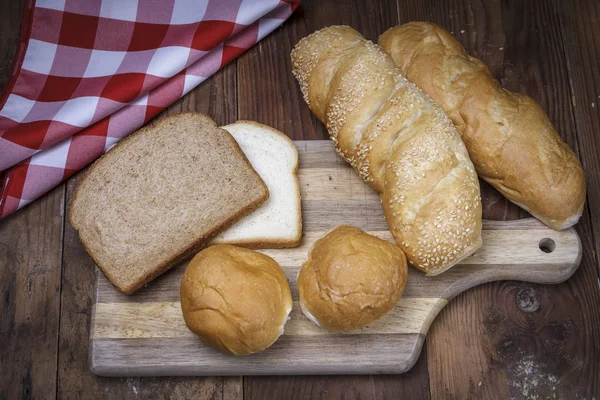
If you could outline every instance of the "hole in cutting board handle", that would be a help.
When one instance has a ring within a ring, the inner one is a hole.
[[[556,245],[553,239],[548,238],[544,238],[539,241],[539,246],[540,250],[546,253],[551,253],[555,250],[556,246]]]

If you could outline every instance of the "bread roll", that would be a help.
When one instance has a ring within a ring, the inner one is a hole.
[[[412,265],[430,275],[437,275],[472,253],[481,246],[481,206],[480,191],[476,173],[458,133],[447,116],[416,86],[408,82],[390,58],[376,45],[366,40],[357,32],[349,27],[333,26],[316,32],[300,41],[292,52],[293,72],[298,81],[306,102],[317,117],[325,123],[337,150],[374,189],[380,192],[385,215],[392,234]]]
[[[440,27],[430,23],[413,22],[390,29],[379,37],[379,43],[394,60],[408,79],[416,84],[447,112],[461,134],[479,176],[493,186],[510,200],[526,210],[550,227],[556,229],[565,229],[575,224],[581,216],[586,194],[585,181],[582,166],[573,151],[562,141],[545,113],[533,99],[524,95],[510,92],[502,88],[489,69],[482,61],[468,55],[462,45],[449,33]]]
[[[300,306],[304,314],[318,325],[329,330],[346,331],[358,329],[380,318],[394,308],[403,293],[407,278],[407,264],[406,257],[400,249],[391,243],[371,235],[357,228],[350,226],[340,226],[315,242],[307,260],[300,269],[298,279],[298,286]]]
[[[272,258],[252,250],[229,245],[214,245],[200,252],[191,260],[183,276],[180,292],[182,311],[187,327],[211,346],[234,355],[245,355],[261,351],[271,346],[283,332],[284,325],[292,308],[292,300],[289,286],[282,269]]]

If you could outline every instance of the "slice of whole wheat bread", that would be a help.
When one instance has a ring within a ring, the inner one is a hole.
[[[79,233],[81,241],[98,266],[119,291],[130,294],[202,247],[212,237],[261,205],[269,196],[267,187],[252,167],[236,142],[228,132],[218,128],[212,119],[202,114],[185,113],[168,117],[141,129],[122,141],[91,166],[77,187],[70,205],[70,222]]]
[[[277,248],[296,247],[300,245],[302,237],[301,199],[297,176],[298,164],[298,152],[294,142],[283,133],[268,126],[251,121],[239,121],[233,124],[221,127],[230,133],[238,143],[252,165],[267,185],[269,192],[269,199],[253,213],[243,218],[237,223],[215,237],[211,243],[227,243],[252,248]]]

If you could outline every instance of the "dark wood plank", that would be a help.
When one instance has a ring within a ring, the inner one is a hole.
[[[282,26],[238,59],[238,119],[251,119],[274,127],[296,140],[307,139],[328,139],[328,135],[324,127],[310,112],[303,100],[297,84],[291,72],[291,64],[290,53],[294,45],[301,39],[314,31],[330,25],[339,24],[349,25],[357,29],[368,39],[376,41],[379,34],[389,27],[396,24],[396,5],[391,2],[314,0],[301,2],[300,9]]]
[[[432,398],[517,398],[530,396],[568,398],[575,394],[586,397],[598,391],[598,336],[590,331],[592,325],[598,325],[600,311],[598,305],[599,292],[594,270],[595,266],[590,220],[587,210],[577,228],[583,240],[584,256],[580,270],[566,283],[554,286],[543,286],[521,283],[495,283],[479,286],[455,298],[440,314],[432,326],[427,341],[431,392]],[[399,2],[400,21],[425,20],[436,22],[455,34],[471,54],[483,59],[506,88],[530,95],[542,105],[565,140],[578,152],[579,146],[570,111],[571,100],[565,58],[562,50],[561,27],[555,4],[550,2],[486,1],[464,1],[447,2],[427,1]],[[502,197],[488,185],[482,184],[484,218],[497,219],[521,218],[526,214]]]
[[[276,30],[248,51],[238,59],[238,120],[252,120],[269,125],[285,133],[293,139],[326,139],[328,136],[323,126],[311,115],[300,94],[291,71],[290,51],[295,43],[307,34],[305,24],[305,13],[312,11],[310,4],[304,3],[281,28]]]
[[[580,157],[586,173],[588,207],[592,224],[592,232],[597,255],[600,247],[600,97],[600,3],[592,0],[568,3],[556,1],[559,11],[559,16],[562,22],[562,29],[563,45],[567,63],[572,94],[572,110],[577,130],[580,153]],[[598,275],[600,278],[600,262],[597,262],[598,270]]]
[[[344,376],[313,376],[308,378],[300,376],[270,376],[245,378],[245,391],[244,396],[245,400],[280,399],[334,399],[338,398],[347,399],[396,399],[401,394],[402,398],[418,400],[423,399],[429,399],[429,385],[427,371],[427,359],[426,352],[424,349],[417,362],[410,371],[401,375]]]
[[[233,399],[242,399],[242,381],[240,377],[225,378],[217,377],[143,378],[125,378],[115,379],[98,377],[92,374],[88,367],[88,351],[91,310],[93,300],[95,273],[95,265],[83,248],[76,232],[67,221],[65,229],[62,302],[63,306],[61,314],[58,381],[58,398],[132,398],[138,396],[145,398],[170,399],[174,397],[187,398],[216,399],[224,398],[225,393]],[[195,89],[157,117],[162,119],[165,115],[186,111],[198,111],[212,116],[218,124],[227,124],[235,121],[235,64],[231,64]],[[67,201],[69,201],[82,172],[68,181]]]
[[[25,5],[25,0],[2,0],[0,3],[0,93],[4,88],[11,73],[12,63],[17,47],[22,16]]]
[[[245,400],[280,399],[335,399],[339,398],[346,399],[396,399],[401,394],[402,398],[418,400],[430,398],[427,365],[427,357],[425,347],[418,360],[411,370],[401,375],[344,376],[314,376],[310,377],[294,376],[278,376],[245,378],[245,391],[244,396]]]
[[[402,398],[417,400],[427,400],[431,398],[429,385],[430,387],[428,368],[428,363],[426,345],[423,345],[420,356],[414,366],[407,372],[401,375],[381,375],[372,377],[374,399],[394,399],[398,398],[399,394],[402,394]]]
[[[0,304],[0,337],[2,341],[0,354],[0,398],[51,398],[55,396],[57,351],[60,300],[60,288],[63,224],[64,195],[65,185],[60,185],[42,199],[18,211],[0,222],[0,292],[3,300]],[[12,63],[17,48],[21,19],[25,4],[24,0],[0,0],[0,92],[4,89],[11,73]]]
[[[375,399],[374,376],[314,376],[310,377],[296,376],[280,376],[248,377],[244,378],[244,400],[277,399],[345,399],[349,400],[370,399]]]
[[[60,294],[64,198],[65,185],[61,184],[42,198],[0,221],[0,291],[2,298],[0,305],[0,399],[30,398],[54,398],[56,390],[57,347],[60,306]]]
[[[203,113],[208,115],[220,126],[234,123],[237,119],[237,115],[236,104],[237,100],[236,93],[236,62],[234,61],[226,66],[172,105],[157,117],[157,120],[165,116],[190,111]]]

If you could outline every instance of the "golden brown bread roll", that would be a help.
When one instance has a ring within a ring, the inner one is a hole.
[[[563,229],[575,225],[582,213],[586,192],[586,187],[582,166],[573,151],[562,141],[546,115],[536,102],[530,97],[503,89],[483,62],[468,55],[462,45],[449,33],[435,24],[422,22],[413,22],[392,28],[380,36],[379,43],[393,59],[410,81],[415,83],[447,112],[461,134],[479,176],[488,182],[511,201],[523,208],[552,228]]]
[[[200,252],[189,263],[183,277],[180,290],[181,306],[186,325],[208,344],[223,351],[236,355],[245,355],[261,351],[271,346],[283,332],[283,328],[292,308],[292,301],[290,289],[283,271],[277,262],[264,254],[251,250],[229,245],[214,245]]]
[[[374,189],[380,192],[385,215],[392,234],[412,265],[430,275],[438,275],[481,247],[481,204],[479,184],[473,165],[456,129],[444,112],[413,84],[407,81],[388,55],[353,29],[343,26],[335,26],[320,30],[301,40],[292,51],[293,72],[298,81],[305,100],[314,114],[325,123],[337,150]]]
[[[303,313],[320,327],[336,331],[347,331],[361,328],[378,319],[394,308],[403,293],[407,278],[407,266],[406,257],[400,249],[391,243],[371,235],[357,228],[350,226],[340,226],[315,242],[309,254],[309,258],[300,269],[298,279],[299,300]]]

